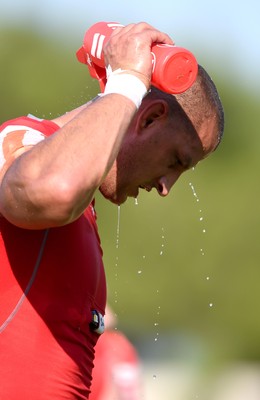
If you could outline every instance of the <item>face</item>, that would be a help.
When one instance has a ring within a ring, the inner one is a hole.
[[[133,131],[129,132],[124,141],[116,161],[100,188],[101,193],[108,199],[114,203],[119,205],[126,201],[127,197],[137,197],[140,190],[145,190],[149,191],[155,188],[160,196],[167,196],[181,174],[187,170],[195,166],[205,155],[201,141],[192,126],[189,127],[175,126],[167,121],[157,121],[154,125],[141,134],[135,134]]]

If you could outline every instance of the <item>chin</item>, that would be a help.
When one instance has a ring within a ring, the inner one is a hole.
[[[121,196],[117,193],[116,192],[107,190],[107,188],[103,188],[102,185],[99,189],[101,194],[102,194],[104,198],[108,200],[114,204],[119,206],[120,205],[124,203],[127,199],[127,195],[121,195]]]
[[[124,203],[125,203],[128,197],[126,195],[124,196],[119,197],[121,196],[111,197],[109,197],[108,200],[114,204],[119,206]]]

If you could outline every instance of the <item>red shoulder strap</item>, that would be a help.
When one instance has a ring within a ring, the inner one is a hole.
[[[4,129],[6,126],[15,125],[20,125],[27,126],[33,129],[37,130],[41,132],[46,136],[49,136],[59,129],[59,126],[52,121],[42,119],[44,120],[37,119],[32,117],[23,116],[4,122],[0,127],[0,131]]]

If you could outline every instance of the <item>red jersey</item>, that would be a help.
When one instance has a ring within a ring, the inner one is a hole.
[[[99,313],[104,315],[106,299],[106,286],[101,247],[97,229],[95,212],[92,203],[79,219],[68,225],[47,230],[28,230],[16,227],[0,215],[0,400],[14,400],[18,398],[27,400],[84,399],[88,398],[90,389],[94,355],[94,347],[99,336],[90,326],[93,321],[93,309],[97,318]],[[0,170],[11,145],[22,146],[35,144],[57,130],[58,126],[50,121],[22,117],[4,124],[0,128]]]

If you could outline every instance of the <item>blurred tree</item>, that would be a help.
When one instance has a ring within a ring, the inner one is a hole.
[[[2,121],[9,118],[30,113],[35,114],[39,117],[51,118],[80,105],[92,97],[97,89],[97,83],[90,78],[86,67],[79,65],[75,53],[77,49],[67,48],[66,44],[62,45],[57,41],[48,39],[35,30],[7,29],[0,31],[0,63],[1,67],[0,84],[0,89],[2,96],[0,116]]]

